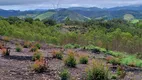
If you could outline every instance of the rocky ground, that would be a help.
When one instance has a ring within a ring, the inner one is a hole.
[[[62,48],[57,48],[53,46],[49,46],[45,44],[42,44],[42,48],[40,50],[44,55],[46,58],[48,62],[49,67],[47,71],[43,73],[34,73],[36,72],[32,71],[31,66],[34,62],[30,59],[32,59],[33,52],[32,51],[31,53],[29,48],[24,48],[23,47],[22,52],[16,52],[15,50],[16,46],[15,45],[17,42],[22,44],[24,42],[20,40],[13,40],[9,42],[0,41],[1,43],[5,43],[6,48],[7,47],[10,47],[11,53],[9,57],[0,57],[0,80],[59,80],[59,74],[58,76],[59,71],[63,69],[68,67],[64,66],[64,62],[63,60],[53,59],[51,53],[54,50],[58,50]],[[126,74],[126,75],[123,80],[142,80],[142,69],[138,68],[125,66]],[[83,74],[88,65],[86,65],[84,64],[78,64],[76,68],[68,68],[72,77],[75,79],[73,80],[83,80]],[[74,51],[78,53],[79,54],[86,54],[90,56],[88,64],[90,64],[91,59],[95,58],[98,59],[103,60],[106,55],[102,54],[97,54],[89,52],[91,51],[86,51],[78,49],[71,49]],[[66,56],[66,52],[69,50],[65,50],[64,53],[64,57]],[[111,66],[113,65],[105,63],[107,64],[105,65],[109,65],[109,67],[113,67]],[[112,72],[113,74],[113,69]],[[122,79],[117,79],[120,80]],[[115,70],[114,71],[115,73]]]

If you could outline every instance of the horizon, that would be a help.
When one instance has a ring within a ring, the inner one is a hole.
[[[48,0],[30,0],[26,2],[23,0],[11,0],[13,1],[5,0],[1,0],[0,3],[0,9],[9,10],[18,10],[22,11],[29,10],[44,9],[46,10],[53,9],[62,8],[77,7],[88,7],[86,8],[91,7],[106,8],[108,8],[119,7],[133,5],[141,5],[142,3],[142,1],[140,0],[116,0],[118,1],[110,0],[106,0],[108,1],[103,0],[99,1],[100,0],[95,0],[81,1],[79,0],[77,4],[75,0],[66,1],[68,0],[53,0],[55,1],[50,0],[46,1]]]

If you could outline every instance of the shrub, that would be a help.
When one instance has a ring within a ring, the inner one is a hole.
[[[119,78],[124,78],[126,74],[126,73],[123,67],[119,66],[117,68],[117,75],[121,77]]]
[[[114,65],[117,65],[118,64],[119,66],[120,62],[120,60],[121,59],[110,56],[107,56],[109,57],[106,57],[106,60],[110,63]]]
[[[17,46],[16,48],[16,52],[21,52],[22,51],[22,47],[21,46]]]
[[[136,64],[133,62],[132,62],[128,64],[128,66],[135,67],[136,67]]]
[[[76,44],[67,44],[63,47],[67,49],[77,48],[80,48],[80,45]]]
[[[61,80],[69,80],[70,75],[68,71],[69,70],[64,69],[60,74]]]
[[[75,47],[71,44],[67,44],[63,47],[67,49],[70,48],[68,49],[73,48]]]
[[[112,74],[111,79],[117,80],[117,75],[115,75],[117,74],[113,75]]]
[[[2,49],[2,56],[9,56],[10,54],[10,50],[8,49]]]
[[[70,52],[68,55],[68,56],[65,61],[65,65],[69,67],[76,67],[76,63],[77,65],[75,57],[73,52]]]
[[[62,60],[63,56],[63,52],[61,51],[53,51],[52,54],[53,58],[56,58]]]
[[[32,46],[30,50],[31,52],[35,52],[39,49],[37,47],[33,46]]]
[[[47,65],[47,61],[44,60],[46,59],[39,59],[41,60],[36,60],[32,66],[32,69],[36,72],[41,73],[47,70],[48,66]]]
[[[36,43],[35,46],[36,47],[39,49],[41,48],[41,45],[38,43]]]
[[[32,58],[33,61],[39,60],[43,58],[43,57],[42,53],[39,52],[35,52]]]
[[[27,48],[31,47],[31,43],[27,41],[25,43],[24,41],[24,46],[22,47]]]
[[[95,61],[94,60],[92,66],[89,67],[86,72],[87,74],[86,78],[87,76],[87,80],[109,80],[109,74],[108,76],[109,73],[107,68],[105,68],[103,64],[99,62]]]
[[[88,62],[88,57],[86,56],[81,56],[80,59],[80,63],[83,64],[87,64]]]
[[[3,39],[4,41],[9,42],[10,40],[10,38],[6,36],[4,36]]]

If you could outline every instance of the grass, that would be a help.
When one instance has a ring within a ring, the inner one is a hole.
[[[65,60],[65,65],[69,67],[74,67],[72,68],[76,67],[77,62],[76,61],[75,57],[74,52],[69,52],[67,58]]]
[[[56,58],[62,60],[63,56],[63,52],[61,51],[53,51],[52,54],[53,58]]]
[[[66,69],[65,69],[61,72],[60,73],[61,80],[69,80],[70,76],[69,71]]]
[[[89,68],[88,67],[86,71],[87,75],[87,79],[85,80],[109,80],[109,73],[108,68],[106,68],[103,64],[98,61],[96,61],[94,60],[92,64]]]
[[[131,66],[138,67],[142,67],[142,60],[137,58],[137,56],[123,52],[120,52],[108,50],[108,51],[104,48],[97,47],[93,45],[89,45],[81,47],[83,49],[90,50],[97,49],[101,52],[107,55],[111,55],[117,58],[118,59],[122,59],[118,62],[120,62],[120,64]],[[74,45],[69,44],[67,45],[72,46],[69,48],[74,48]]]
[[[49,18],[54,14],[56,13],[54,12],[48,12],[41,14],[34,18],[37,19],[43,20]],[[46,16],[46,17],[45,18],[45,16]]]

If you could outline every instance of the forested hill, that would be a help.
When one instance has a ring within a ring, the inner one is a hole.
[[[88,8],[82,7],[75,7],[65,8],[67,9],[62,8],[54,10],[37,10],[39,9],[26,11],[12,10],[4,10],[0,9],[0,16],[5,17],[13,16],[17,16],[21,18],[31,17],[31,18],[35,19],[39,18],[40,20],[47,19],[54,19],[58,21],[62,21],[66,18],[68,17],[72,19],[70,20],[83,21],[90,19],[112,19],[117,18],[126,19],[125,17],[127,14],[127,18],[135,20],[133,19],[142,19],[142,5],[132,5],[130,6],[117,7],[109,8],[103,8],[105,9],[101,8],[93,7]],[[129,15],[131,16],[128,16]]]

